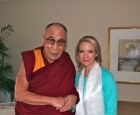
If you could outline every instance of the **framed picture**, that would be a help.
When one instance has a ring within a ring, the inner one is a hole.
[[[113,74],[117,82],[122,83],[129,83],[140,84],[140,26],[135,26],[137,27],[109,27],[108,30],[108,68]]]

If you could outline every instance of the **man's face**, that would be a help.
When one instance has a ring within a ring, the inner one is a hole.
[[[46,32],[43,37],[44,51],[46,57],[50,63],[51,63],[58,59],[62,54],[65,48],[66,41],[66,37],[67,37],[65,30],[60,26],[58,25],[54,25],[50,27],[49,27],[47,31]]]

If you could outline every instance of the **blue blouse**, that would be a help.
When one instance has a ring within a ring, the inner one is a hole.
[[[117,84],[116,81],[114,79],[114,78],[111,72],[108,70],[104,68],[101,69],[102,73],[102,87],[104,102],[105,111],[105,115],[117,115],[117,110],[118,94]],[[76,76],[75,81],[75,86],[77,86],[79,81],[80,75],[82,73],[78,73]],[[83,86],[83,92],[84,92],[86,84],[86,82],[87,78],[85,76]],[[84,98],[84,94],[82,94],[83,96]]]

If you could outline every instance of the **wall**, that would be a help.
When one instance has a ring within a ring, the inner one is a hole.
[[[42,45],[41,38],[43,34],[46,25],[52,22],[61,22],[67,27],[68,31],[68,44],[67,50],[70,54],[76,67],[74,56],[75,47],[78,40],[85,35],[92,35],[99,39],[98,40],[101,46],[102,50],[103,66],[107,67],[107,57],[108,51],[107,53],[108,39],[108,27],[127,26],[140,26],[140,0],[109,0],[105,1],[93,0],[68,0],[70,1],[62,0],[5,0],[7,1],[2,0],[0,3],[0,26],[10,24],[14,26],[15,32],[10,40],[8,38],[7,44],[10,49],[12,56],[12,62],[14,66],[15,74],[15,78],[20,66],[21,59],[20,52],[28,49],[32,49],[38,46]],[[118,84],[119,94],[119,100],[128,101],[140,101],[140,95],[139,88],[140,90],[140,85],[126,84]]]

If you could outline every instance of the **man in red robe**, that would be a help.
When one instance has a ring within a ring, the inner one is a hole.
[[[68,53],[64,51],[67,39],[67,30],[65,26],[60,23],[51,23],[46,27],[45,32],[42,38],[43,44],[43,46],[35,49],[34,50],[26,51],[22,52],[22,57],[23,61],[20,68],[17,78],[15,89],[15,98],[17,102],[15,108],[15,114],[18,115],[74,115],[74,114],[71,109],[72,109],[79,100],[79,96],[74,86],[74,81],[76,72],[75,71],[74,65]]]

